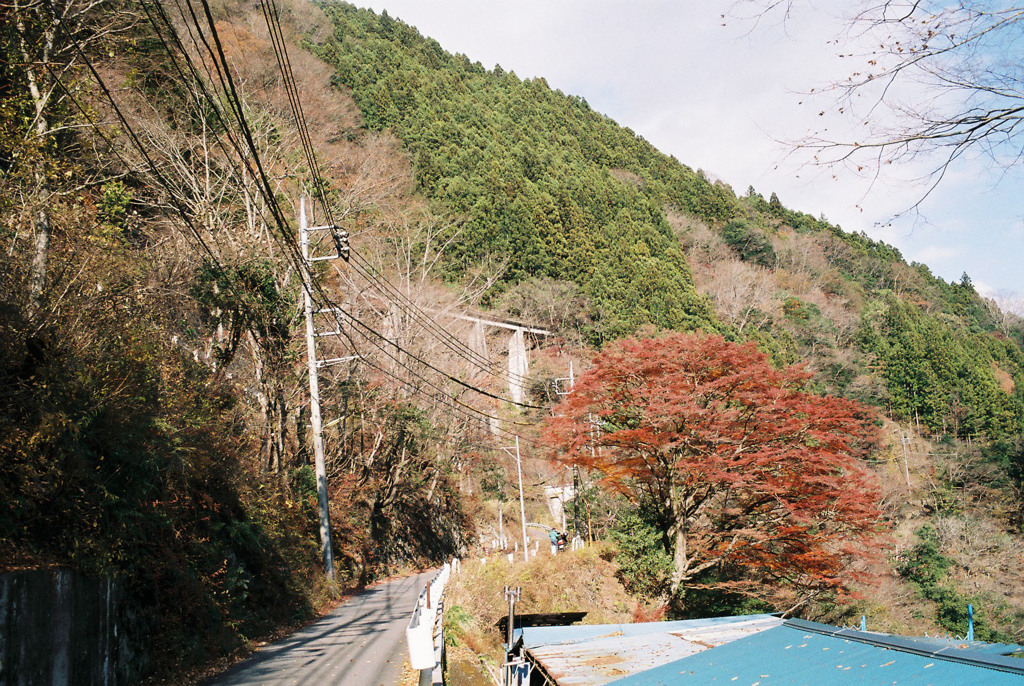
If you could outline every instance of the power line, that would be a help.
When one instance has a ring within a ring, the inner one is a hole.
[[[205,240],[202,234],[189,217],[188,212],[178,201],[168,181],[143,145],[107,86],[77,40],[69,34],[61,22],[57,22],[58,28],[65,32],[65,37],[69,39],[81,59],[110,103],[115,115],[134,146],[140,153],[156,179],[168,194],[171,205],[180,216],[201,249],[206,254],[213,265],[217,274],[223,277],[229,289],[234,289],[233,279],[228,278],[228,271],[220,261],[216,253]],[[44,66],[59,87],[91,125],[93,129],[104,141],[116,157],[129,169],[133,166],[120,155],[113,143],[91,116],[89,112],[66,86],[48,63]],[[250,309],[246,318],[246,328],[256,341],[260,340],[258,333],[253,327],[254,318]],[[48,1],[51,12],[55,12],[52,2]],[[238,297],[238,301],[244,303],[244,299]]]
[[[289,227],[266,178],[254,146],[250,146],[250,156],[246,155],[222,111],[221,105],[208,89],[169,18],[159,2],[152,2],[185,63],[192,78],[185,73],[175,56],[175,52],[167,43],[159,26],[147,7],[147,3],[143,1],[142,5],[157,35],[168,54],[172,64],[185,83],[192,81],[201,92],[201,99],[209,105],[217,120],[221,125],[228,140],[242,164],[256,181],[258,194],[263,198],[278,228],[278,235],[271,234],[286,255],[290,253],[293,266],[297,267],[302,263],[297,246],[289,238]],[[175,1],[193,44],[198,50],[200,40],[209,52],[223,89],[227,87],[222,73],[228,69],[225,63],[223,71],[221,65],[198,24],[198,20],[189,3],[189,14],[195,23],[199,38],[192,31],[192,27],[179,0]],[[232,157],[219,136],[215,136],[215,140],[229,164],[233,169]],[[232,113],[245,119],[240,103],[237,111],[232,108]],[[213,82],[213,75],[203,59],[204,71]],[[270,226],[265,217],[260,213],[265,225]],[[200,97],[194,92],[190,94],[199,101]],[[243,184],[243,192],[248,194],[248,190]],[[255,171],[249,164],[256,164]]]
[[[412,375],[437,392],[436,395],[430,395],[407,379],[397,376],[370,360],[363,358],[371,367],[421,396],[440,401],[457,413],[474,421],[493,420],[499,423],[491,428],[509,436],[517,436],[517,433],[501,427],[500,423],[506,421],[519,426],[536,426],[533,422],[505,420],[466,404],[410,367],[383,346],[380,341],[390,344],[400,354],[406,355],[468,390],[483,394],[503,402],[510,401],[466,383],[440,370],[412,354],[341,308],[333,308],[337,313],[342,314],[358,327],[360,336]],[[74,42],[77,51],[110,105],[132,144],[142,156],[157,182],[166,190],[171,203],[202,249],[209,257],[220,274],[226,274],[226,270],[215,253],[192,221],[187,209],[179,203],[172,185],[153,159],[123,112],[104,81],[79,44]],[[109,147],[127,167],[132,167],[117,151],[116,147],[82,105],[58,78],[58,83]],[[524,441],[542,449],[552,449],[552,447],[523,436]],[[283,231],[281,236],[275,237],[279,242],[290,243],[288,234]],[[213,106],[217,106],[204,87],[204,94]],[[315,284],[314,289],[323,296],[322,288]],[[312,284],[304,284],[304,288],[310,288]],[[323,299],[331,305],[329,297]],[[168,50],[173,60],[173,51]],[[230,134],[229,126],[224,129]]]
[[[239,124],[244,138],[264,184],[262,191],[269,206],[294,257],[298,260],[302,260],[292,237],[285,230],[286,224],[279,206],[270,189],[258,152],[253,142],[238,92],[234,85],[218,33],[211,14],[207,0],[201,0],[216,53],[205,38],[192,7],[191,0],[184,0],[196,25],[200,38],[213,59],[219,77],[226,90],[226,94],[233,105],[232,112]],[[506,399],[462,381],[404,349],[394,341],[373,332],[400,351],[456,383],[483,395],[526,408],[533,409],[544,409],[539,406]],[[303,281],[303,288],[316,290],[322,303],[334,304],[332,300],[323,290],[319,284],[307,284]],[[294,102],[300,107],[296,111],[296,117],[305,120],[296,96]],[[308,160],[311,165],[316,166],[316,159],[312,157]],[[286,88],[290,87],[286,78]],[[353,322],[359,322],[353,317]]]
[[[525,377],[509,370],[501,374],[494,372],[491,368],[491,361],[471,348],[440,326],[420,308],[410,300],[396,287],[382,275],[375,275],[368,271],[374,267],[356,251],[352,249],[351,254],[352,260],[356,262],[355,268],[366,278],[382,287],[385,292],[391,293],[396,305],[400,305],[404,301],[404,311],[413,318],[418,320],[437,335],[444,345],[457,354],[492,376],[499,377],[504,377],[508,380],[522,385],[529,381],[529,377]],[[365,267],[359,266],[359,262],[364,263]]]
[[[169,194],[172,204],[180,215],[202,248],[210,257],[215,266],[223,275],[226,271],[214,252],[206,242],[201,233],[192,222],[187,210],[179,203],[169,181],[163,174],[130,124],[103,80],[91,62],[81,49],[80,45],[76,41],[75,46],[106,98],[111,104],[117,117],[132,143],[143,157],[158,182]],[[480,411],[459,401],[448,393],[435,385],[403,363],[378,343],[375,339],[383,340],[391,345],[401,354],[407,355],[453,382],[465,388],[503,402],[512,402],[507,399],[497,396],[458,379],[447,373],[440,370],[404,349],[398,344],[379,333],[350,314],[337,308],[356,325],[365,329],[367,333],[361,333],[363,337],[406,369],[446,397],[450,397],[452,402],[463,406],[477,416],[489,419],[501,420],[494,416]],[[261,164],[250,134],[248,138],[249,147],[252,154],[265,182],[262,187],[258,185],[260,191],[278,221],[278,227],[282,229],[280,236],[275,237],[279,242],[283,242],[285,247],[294,247],[294,238],[287,234],[287,226],[272,194],[265,193],[269,187]],[[180,47],[185,58],[189,63],[194,76],[198,76],[194,66],[184,50],[176,33],[163,13],[164,19],[175,37],[176,43]],[[303,282],[303,287],[307,289],[314,288],[326,303],[331,303],[330,298],[325,295],[319,285],[307,284]],[[244,114],[236,91],[234,95],[237,108],[234,113],[244,123]],[[173,61],[173,52],[166,44],[152,16],[147,13]],[[407,380],[401,379],[375,365],[371,365],[392,378],[410,387],[411,385]],[[206,89],[202,86],[204,97],[214,106],[214,111],[220,116],[216,101],[214,101]],[[110,140],[105,137],[97,124],[89,118],[93,126],[105,140],[112,150],[117,151]],[[240,148],[230,135],[230,129],[222,119],[226,132],[238,152]],[[88,116],[84,108],[72,97],[81,111]],[[176,68],[184,76],[179,65],[174,61]],[[538,406],[524,405],[538,409],[543,409]],[[529,423],[513,422],[522,425],[529,425]],[[197,81],[202,85],[202,78]],[[204,44],[208,44],[204,38]],[[220,56],[223,60],[223,52]],[[62,82],[60,87],[64,88]],[[218,73],[220,69],[218,64]]]
[[[214,61],[218,75],[225,75],[220,79],[227,89],[227,94],[233,103],[232,113],[242,128],[242,132],[261,177],[265,183],[261,190],[277,221],[282,230],[281,235],[299,262],[303,259],[294,243],[294,238],[285,230],[287,226],[280,208],[272,194],[268,192],[269,185],[246,121],[241,101],[230,75],[226,58],[223,52],[217,30],[212,20],[207,0],[201,0],[206,14],[211,36],[218,50],[215,55],[198,24],[198,19],[191,9],[191,0],[186,1],[200,37]],[[522,403],[501,397],[459,379],[451,374],[440,369],[407,350],[394,341],[379,333],[350,314],[339,309],[355,324],[363,327],[373,335],[395,348],[400,354],[404,354],[453,382],[477,393],[497,400],[530,409],[543,409],[543,407],[527,403]],[[303,287],[313,295],[314,289],[321,302],[330,305],[335,304],[318,283],[306,283],[303,279]],[[304,118],[300,109],[296,116]],[[308,161],[315,166],[315,157]],[[209,94],[204,90],[204,94],[209,98]]]
[[[263,0],[261,4],[285,87],[310,171],[317,187],[327,220],[331,224],[335,224],[332,212],[326,197],[326,187],[316,158],[293,72],[275,0]],[[490,375],[498,376],[491,367],[491,362],[438,325],[382,275],[374,275],[370,270],[373,266],[349,247],[350,257],[366,264],[366,269],[357,264],[353,267],[365,278],[390,293],[396,305],[402,306],[403,302],[406,314],[416,318],[437,336],[446,347]],[[528,379],[509,370],[505,375],[511,382],[523,385]]]
[[[382,341],[394,348],[398,354],[403,354],[438,373],[450,381],[467,389],[499,401],[539,409],[545,408],[515,402],[481,389],[438,369],[421,358],[409,352],[396,343],[363,322],[347,311],[339,307],[328,308],[330,312],[343,315],[357,327],[367,332],[360,334],[397,363],[419,378],[433,387],[438,388],[390,352],[386,350],[382,344],[375,341]],[[478,411],[489,419],[498,419],[500,418]],[[533,425],[530,423],[512,422],[523,425]]]
[[[316,157],[306,118],[302,110],[300,96],[291,65],[276,3],[272,0],[262,0],[261,5],[271,38],[272,44],[296,123],[299,135],[313,180],[321,203],[330,224],[335,224],[331,208],[327,200],[326,184],[323,179]]]

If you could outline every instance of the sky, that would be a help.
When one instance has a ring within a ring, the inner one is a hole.
[[[787,18],[773,14],[756,21],[740,16],[734,0],[698,2],[680,0],[436,0],[356,0],[357,4],[405,21],[452,53],[461,53],[491,69],[497,64],[523,78],[544,77],[552,88],[585,98],[592,108],[641,135],[661,151],[728,184],[740,195],[751,185],[766,198],[774,191],[786,207],[826,218],[848,231],[862,231],[899,249],[907,260],[926,263],[935,275],[954,282],[967,272],[978,291],[1024,302],[1024,170],[1004,170],[979,157],[963,157],[915,212],[906,212],[925,196],[926,187],[919,180],[930,167],[924,158],[886,168],[884,177],[812,165],[810,154],[794,147],[794,142],[825,127],[830,135],[855,137],[855,120],[835,113],[834,96],[822,88],[849,75],[853,62],[838,56],[851,51],[846,37],[844,11],[849,2],[810,0]]]

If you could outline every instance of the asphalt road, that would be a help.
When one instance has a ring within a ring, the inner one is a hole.
[[[435,574],[435,570],[414,576],[381,584],[352,597],[330,614],[279,642],[263,647],[246,660],[217,677],[204,682],[204,686],[239,686],[243,685],[278,686],[319,685],[370,686],[394,686],[398,681],[407,653],[405,634],[418,594]]]

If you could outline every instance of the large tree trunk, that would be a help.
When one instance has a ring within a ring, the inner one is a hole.
[[[39,211],[35,221],[36,237],[29,277],[28,310],[29,319],[33,319],[37,317],[42,308],[43,296],[46,286],[47,265],[51,232],[50,218],[47,210],[44,208]]]
[[[673,570],[670,580],[670,592],[673,597],[678,595],[680,587],[687,574],[689,567],[689,563],[687,541],[685,527],[680,523],[674,525],[674,532],[670,532],[672,537],[673,553]]]
[[[666,508],[666,514],[669,524],[667,531],[671,545],[671,550],[673,561],[673,570],[670,579],[670,593],[673,598],[677,596],[681,585],[689,570],[690,565],[687,536],[687,524],[679,494],[675,486],[674,479],[670,477],[667,489]]]
[[[51,222],[47,207],[49,191],[45,174],[40,163],[36,170],[40,208],[35,220],[36,237],[29,274],[28,313],[30,318],[35,318],[41,310],[46,283],[47,266],[51,233]],[[25,37],[28,33],[24,15],[29,9],[15,2],[13,8],[19,39],[19,47],[24,66],[26,81],[35,112],[34,128],[39,145],[43,145],[50,131],[50,126],[46,111],[51,92],[49,85],[40,83],[40,76],[45,76],[45,72],[37,73],[35,66],[36,62]],[[41,51],[37,61],[44,64],[48,63],[54,44],[55,26],[51,25],[44,32],[38,47]]]

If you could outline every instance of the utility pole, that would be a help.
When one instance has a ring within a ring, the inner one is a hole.
[[[326,577],[330,581],[334,581],[334,567],[326,470],[318,377],[318,368],[322,365],[317,361],[312,293],[312,275],[310,264],[314,261],[347,257],[347,245],[343,245],[342,241],[348,238],[336,227],[315,227],[311,230],[307,225],[304,195],[300,201],[300,239],[302,254],[302,276],[306,323],[307,358],[310,392],[310,411],[313,436],[315,476],[317,484],[320,536]],[[337,255],[326,258],[322,257],[312,258],[310,254],[309,231],[327,229],[332,231],[338,251]]]
[[[522,476],[519,437],[517,433],[515,447],[516,451],[516,455],[518,478],[522,528],[524,561],[528,561],[529,557],[526,521],[522,480]]]
[[[573,478],[574,540],[578,539],[582,542],[580,531],[580,506],[579,502],[580,480],[579,465],[573,464]],[[574,389],[574,371],[573,362],[570,358],[569,363],[569,376],[555,379],[555,391],[557,395],[562,396],[569,395]],[[560,390],[558,385],[560,381],[568,381],[568,390],[564,391]]]
[[[501,549],[504,550],[506,543],[503,526],[503,507],[504,499],[503,494],[499,499],[499,511],[498,515],[499,535],[498,543]]]
[[[579,465],[573,464],[573,493],[574,515],[574,541],[578,539],[582,545],[582,539],[580,533],[580,478]],[[569,360],[569,375],[570,391],[574,389],[574,372],[572,359]]]
[[[580,534],[580,465],[572,465],[572,538],[573,542],[578,539],[583,543],[583,538]],[[559,395],[568,395],[575,387],[575,376],[572,372],[572,361],[570,358],[569,363],[569,375],[560,379],[555,379],[555,393]],[[569,388],[567,391],[559,390],[558,385],[558,381],[569,381]]]
[[[508,603],[506,657],[503,667],[503,671],[502,686],[512,686],[513,676],[513,672],[518,669],[522,662],[522,657],[517,659],[512,656],[514,636],[515,612],[515,606],[521,597],[521,587],[516,587],[504,586],[504,596]]]
[[[529,557],[527,531],[522,479],[521,460],[519,441],[519,436],[516,435],[515,451],[514,455],[516,459],[518,476],[520,506],[521,514],[523,549],[524,561],[528,561]],[[501,447],[505,452],[512,456],[511,447]]]
[[[521,587],[516,587],[504,586],[504,595],[508,605],[507,640],[507,647],[511,650],[514,638],[514,628],[515,606],[516,602],[521,598]]]

